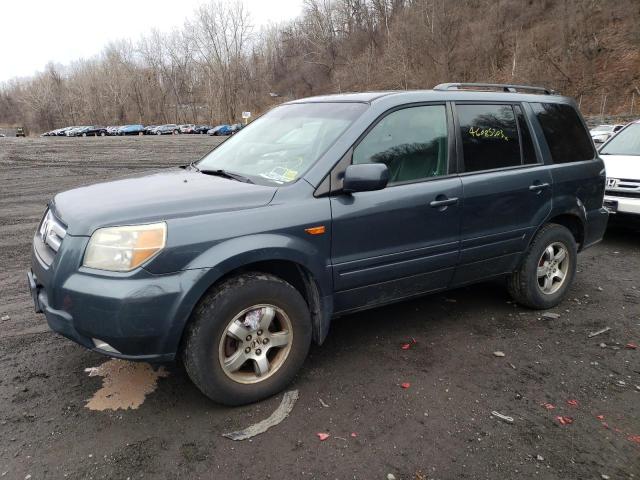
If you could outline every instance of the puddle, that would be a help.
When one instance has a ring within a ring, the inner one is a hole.
[[[116,359],[112,359],[97,367],[84,369],[91,376],[102,376],[102,386],[84,406],[89,409],[99,411],[125,409],[137,409],[144,401],[147,395],[156,390],[158,378],[168,377],[168,372],[162,367],[156,370],[148,363],[130,362]]]

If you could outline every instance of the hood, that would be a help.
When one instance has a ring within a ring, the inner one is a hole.
[[[97,228],[108,226],[147,223],[186,216],[259,207],[269,203],[277,190],[277,187],[262,186],[199,173],[194,170],[174,169],[149,175],[96,184],[63,192],[56,195],[51,206],[54,212],[67,226],[67,233],[71,235],[91,235]]]
[[[635,180],[640,180],[640,156],[622,155],[611,155],[601,154],[600,156],[604,161],[606,169],[606,174],[608,178],[613,178]]]

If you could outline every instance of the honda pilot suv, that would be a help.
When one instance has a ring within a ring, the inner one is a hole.
[[[604,161],[607,168],[607,180],[604,204],[610,213],[615,214],[612,218],[621,217],[625,220],[635,220],[636,224],[640,218],[640,120],[629,124],[615,136],[605,143],[600,150],[600,154]]]
[[[535,309],[549,309],[564,300],[576,273],[577,253],[601,240],[609,217],[603,206],[606,172],[573,100],[541,88],[490,84],[442,84],[429,91],[377,92],[322,96],[288,102],[269,111],[196,162],[185,167],[73,189],[54,196],[33,239],[33,257],[28,279],[37,312],[44,312],[51,329],[98,353],[130,360],[163,361],[181,359],[191,379],[204,394],[218,402],[235,405],[256,401],[280,391],[291,381],[305,359],[311,342],[323,343],[333,318],[349,313],[503,276],[512,296],[521,305]]]

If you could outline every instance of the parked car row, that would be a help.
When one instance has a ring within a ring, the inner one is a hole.
[[[94,136],[113,136],[136,135],[157,135],[180,134],[199,134],[220,135],[231,135],[241,129],[245,125],[241,124],[225,124],[214,126],[203,124],[173,124],[151,125],[145,126],[141,124],[132,124],[121,126],[71,126],[53,130],[42,134],[41,137],[54,136],[81,137]]]
[[[225,136],[232,135],[243,128],[244,124],[239,123],[235,124],[228,125],[228,124],[219,125],[211,129],[206,132],[210,135],[219,136]]]

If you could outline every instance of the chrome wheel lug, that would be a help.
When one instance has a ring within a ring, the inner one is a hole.
[[[247,335],[246,340],[247,341],[251,341],[252,337],[251,335]]]
[[[261,349],[258,349],[254,352],[258,355],[260,355],[262,353]]]
[[[257,333],[258,336],[261,336],[263,332],[262,330],[258,330]]]
[[[245,353],[248,354],[250,353],[251,349],[250,347],[246,347],[245,349]]]
[[[267,345],[266,344],[270,341],[269,340],[268,338],[264,338],[263,340],[263,344]]]

